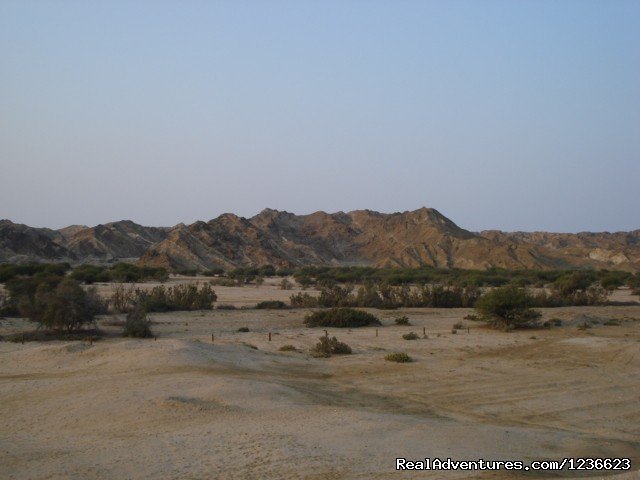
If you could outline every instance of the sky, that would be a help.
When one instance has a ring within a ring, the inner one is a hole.
[[[59,228],[71,224],[94,225],[127,218],[145,225],[165,226],[211,219],[229,211],[248,218],[268,207],[300,214],[368,209],[389,213],[431,206],[469,230],[618,231],[640,229],[640,3],[636,1],[541,0],[351,1],[347,0],[165,1],[65,1],[1,0],[0,5],[0,217],[39,227]]]

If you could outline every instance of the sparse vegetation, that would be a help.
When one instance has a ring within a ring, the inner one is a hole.
[[[236,331],[245,333],[250,331],[248,327],[241,327]]]
[[[314,308],[318,307],[318,301],[317,297],[312,296],[308,293],[299,293],[291,296],[290,299],[291,306],[294,308]]]
[[[401,335],[404,340],[415,340],[419,338],[419,336],[414,332],[410,332],[406,334]]]
[[[288,344],[280,347],[279,350],[280,351],[286,352],[287,351],[298,351],[298,350],[295,346]]]
[[[214,286],[221,286],[230,287],[239,286],[236,280],[230,278],[224,277],[217,277],[209,280],[209,283]]]
[[[369,282],[359,288],[354,295],[353,291],[354,287],[350,285],[341,286],[330,282],[325,282],[319,287],[320,293],[317,299],[317,306],[332,308],[337,307],[361,307],[386,309],[404,307],[420,307],[443,308],[472,307],[480,296],[480,290],[475,287],[466,287],[435,285],[422,285],[411,288],[407,285],[401,286],[393,286],[387,283],[375,283]]]
[[[112,267],[110,267],[84,264],[74,268],[70,276],[80,282],[87,284],[91,284],[97,282],[118,282],[129,283],[146,281],[150,280],[155,281],[165,282],[169,277],[167,270],[161,267],[141,267],[133,264],[125,263],[118,263]]]
[[[277,300],[266,300],[268,301],[263,301],[258,303],[255,308],[258,309],[285,309],[289,307],[284,302]]]
[[[148,312],[184,311],[201,310],[211,310],[217,297],[209,282],[199,286],[195,284],[180,284],[169,287],[162,285],[146,290],[121,285],[117,285],[111,299],[112,308],[117,312],[127,312],[137,305],[141,306]]]
[[[349,267],[308,266],[297,269],[292,273],[297,282],[299,277],[306,277],[317,283],[326,282],[349,284],[372,282],[377,283],[386,283],[394,286],[431,284],[486,287],[498,287],[513,283],[523,286],[535,285],[540,286],[553,282],[561,276],[566,274],[567,270],[533,270],[529,269],[509,270],[497,268],[492,268],[484,270],[471,270],[436,268],[431,267],[403,268]],[[611,272],[596,272],[598,278],[606,276]],[[632,274],[621,272],[626,281]]]
[[[336,337],[323,336],[319,338],[319,342],[317,343],[312,352],[313,356],[318,357],[330,357],[331,355],[346,354],[352,354],[352,349],[346,344],[338,341]]]
[[[405,326],[411,325],[408,317],[406,316],[402,316],[394,319],[394,321],[396,325]]]
[[[542,315],[537,311],[530,308],[535,304],[535,300],[529,295],[525,289],[511,285],[494,289],[481,297],[477,303],[476,309],[482,319],[494,325],[507,330],[517,327],[532,325],[536,323]]]
[[[304,322],[307,327],[325,327],[348,328],[364,327],[370,325],[380,325],[379,319],[370,313],[349,308],[335,308],[333,309],[314,312],[306,316]]]
[[[465,327],[463,323],[461,322],[455,322],[452,328],[456,330],[459,329],[464,329]]]
[[[293,287],[293,283],[286,278],[283,278],[281,282],[280,283],[280,288],[283,290],[291,290]]]
[[[398,352],[396,353],[391,353],[385,356],[385,360],[387,361],[399,363],[408,363],[413,361],[411,357],[406,353],[402,352]]]
[[[598,275],[592,271],[577,271],[561,275],[551,286],[551,292],[542,291],[534,296],[534,306],[543,307],[578,306],[598,305],[602,305],[606,303],[611,290],[604,289],[602,285],[597,283]],[[612,277],[607,277],[611,283],[617,281],[617,277]]]
[[[67,263],[44,264],[36,263],[28,263],[26,264],[0,264],[0,283],[5,283],[15,278],[20,277],[47,276],[53,276],[62,277],[72,267]]]
[[[217,311],[218,310],[235,310],[238,308],[234,305],[230,304],[220,304],[216,306]]]

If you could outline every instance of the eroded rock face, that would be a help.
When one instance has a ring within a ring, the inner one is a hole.
[[[314,264],[392,266],[418,267],[423,266],[466,268],[562,268],[590,266],[597,268],[640,270],[640,229],[632,232],[566,234],[542,232],[511,232],[489,231],[474,233],[461,228],[435,209],[423,208],[414,211],[386,214],[366,210],[333,213],[317,212],[307,215],[300,215],[268,209],[249,219],[227,213],[207,222],[199,221],[189,225],[180,224],[170,228],[143,227],[127,220],[93,227],[75,226],[59,230],[38,229],[4,220],[0,222],[0,261],[60,261],[104,263],[124,259],[137,259],[141,264],[166,267],[172,269],[205,269],[221,266],[226,268],[250,265],[301,266]]]

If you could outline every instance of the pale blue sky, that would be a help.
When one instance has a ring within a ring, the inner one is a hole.
[[[0,6],[0,217],[37,226],[59,227],[77,223],[92,225],[127,218],[146,225],[166,225],[210,219],[226,211],[249,217],[268,207],[302,213],[370,208],[387,213],[432,206],[467,229],[583,231],[640,229],[638,190],[640,182],[640,2],[636,1],[289,1],[218,2],[192,1],[0,1]]]

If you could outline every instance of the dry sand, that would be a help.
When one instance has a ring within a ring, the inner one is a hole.
[[[480,324],[462,319],[470,310],[416,309],[374,312],[383,319],[383,327],[346,330],[330,329],[328,333],[351,345],[355,354],[318,360],[307,353],[324,331],[301,326],[306,310],[270,311],[247,310],[152,314],[157,341],[110,338],[98,342],[0,343],[0,479],[186,479],[497,478],[558,478],[546,472],[525,476],[504,472],[394,472],[395,457],[512,460],[560,459],[564,457],[631,457],[635,470],[620,478],[639,478],[640,451],[640,305],[630,306],[544,310],[545,318],[562,318],[567,326],[544,330],[504,333],[481,328]],[[247,304],[263,299],[286,299],[292,293],[267,284],[259,289],[216,287],[220,303]],[[599,319],[619,318],[620,326],[602,326],[581,330],[570,324],[577,314]],[[385,354],[404,350],[416,360],[411,364],[395,364],[384,361]],[[0,335],[29,327],[23,320],[0,320]],[[400,335],[413,330],[421,335],[425,328],[429,339],[405,341]],[[396,326],[391,319],[404,314],[410,317],[412,326]],[[450,327],[459,320],[471,328],[453,335]],[[294,345],[300,352],[279,352],[284,344]],[[102,320],[104,329],[117,332],[107,319]],[[249,326],[250,333],[236,332],[240,326]]]

